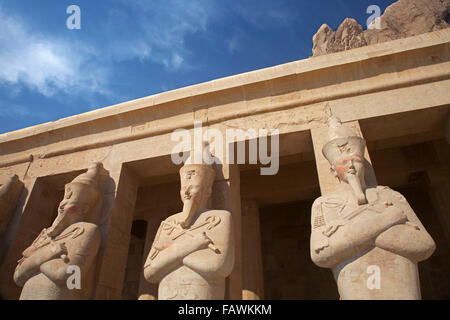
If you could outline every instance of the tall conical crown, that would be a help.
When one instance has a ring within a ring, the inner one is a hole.
[[[214,162],[214,156],[210,152],[209,145],[203,141],[200,149],[194,147],[185,163],[180,170],[180,175],[183,175],[185,171],[192,170],[201,170],[205,172],[205,176],[208,181],[212,183],[215,178],[215,170],[211,167]]]
[[[79,183],[89,185],[97,189],[99,188],[99,182],[101,174],[104,169],[102,163],[98,162],[91,165],[86,172],[76,177],[71,183]]]
[[[339,118],[335,116],[333,116],[328,119],[328,131],[327,142],[321,151],[330,164],[333,164],[336,158],[344,153],[352,154],[351,153],[359,152],[362,156],[364,154],[365,144],[365,140],[357,135],[350,127],[344,126]]]

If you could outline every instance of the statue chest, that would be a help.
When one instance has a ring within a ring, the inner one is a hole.
[[[29,257],[35,252],[52,244],[57,243],[64,243],[67,248],[69,254],[78,249],[79,243],[83,238],[85,232],[85,228],[80,224],[72,225],[67,228],[57,236],[52,238],[48,236],[44,229],[40,234],[35,240],[30,247],[25,250],[23,254],[24,257]]]
[[[158,250],[163,250],[173,244],[179,242],[189,241],[193,237],[204,232],[208,234],[214,234],[214,229],[221,221],[220,217],[212,215],[204,216],[205,217],[200,216],[191,226],[187,228],[183,228],[178,224],[174,221],[168,220],[162,222],[159,232],[157,236],[157,244],[156,246]]]
[[[326,198],[321,204],[321,210],[325,224],[328,224],[334,221],[341,220],[345,221],[364,218],[365,216],[383,212],[388,203],[392,205],[392,196],[382,188],[379,187],[366,190],[366,194],[367,204],[362,205],[358,205],[355,199],[349,194],[339,197],[335,197],[331,196]]]

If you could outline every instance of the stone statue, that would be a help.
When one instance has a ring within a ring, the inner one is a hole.
[[[23,257],[19,260],[14,275],[14,281],[18,286],[23,287],[20,298],[22,300],[58,300],[89,299],[91,294],[96,258],[101,242],[101,233],[96,223],[89,222],[96,210],[101,200],[100,177],[104,169],[100,162],[90,166],[87,172],[80,175],[65,186],[64,198],[58,206],[58,216],[50,227],[42,230],[38,237],[34,241],[23,253]]]
[[[234,250],[233,231],[231,213],[224,210],[211,210],[206,208],[212,191],[212,187],[215,177],[215,171],[206,163],[192,164],[189,158],[180,170],[181,186],[180,194],[183,204],[183,211],[169,217],[161,223],[144,266],[144,275],[146,280],[151,283],[159,283],[158,300],[195,300],[224,299],[225,289],[225,279],[231,273],[234,263]]]
[[[5,233],[11,218],[11,216],[16,206],[21,192],[23,188],[23,183],[19,180],[17,175],[14,175],[0,182],[0,246],[0,259],[3,255],[3,237]]]
[[[311,221],[312,227],[311,244],[311,257],[314,263],[320,267],[332,269],[337,284],[341,299],[421,299],[419,278],[417,263],[430,257],[435,249],[435,243],[417,217],[405,198],[399,193],[388,187],[366,184],[364,163],[369,164],[364,158],[365,140],[355,134],[352,129],[342,125],[338,118],[332,117],[329,121],[329,129],[328,142],[322,150],[339,182],[335,192],[321,196],[313,203]]]

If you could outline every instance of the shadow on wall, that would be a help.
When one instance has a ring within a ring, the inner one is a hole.
[[[306,201],[260,208],[263,267],[265,299],[289,299],[294,300],[317,299],[334,300],[339,299],[337,288],[332,274],[330,270],[317,267],[312,261],[310,256],[311,216],[311,209],[313,201]]]

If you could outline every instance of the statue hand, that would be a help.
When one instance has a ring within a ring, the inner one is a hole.
[[[211,239],[207,236],[205,232],[194,235],[187,243],[189,253],[193,252],[198,250],[207,248],[209,244],[213,243]]]
[[[404,211],[400,208],[396,206],[391,206],[386,209],[386,211],[382,214],[385,215],[388,220],[389,225],[391,226],[399,224],[403,224],[407,222],[407,217]]]
[[[64,242],[61,243],[52,243],[50,250],[51,250],[52,254],[52,258],[56,257],[60,257],[62,255],[68,255],[67,248]]]

